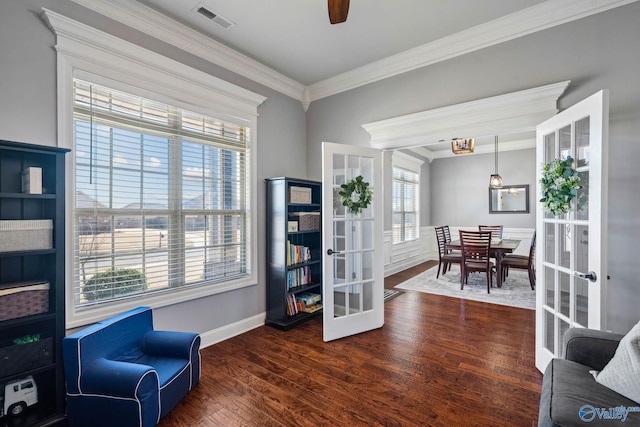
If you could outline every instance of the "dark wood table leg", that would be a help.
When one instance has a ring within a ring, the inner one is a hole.
[[[502,287],[502,268],[501,264],[503,255],[500,251],[495,254],[496,262],[497,282],[497,287],[500,288]]]

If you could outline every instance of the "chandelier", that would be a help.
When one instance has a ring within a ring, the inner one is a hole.
[[[452,152],[457,155],[458,154],[468,154],[474,152],[475,144],[475,140],[472,138],[468,139],[460,138],[456,138],[451,141]]]

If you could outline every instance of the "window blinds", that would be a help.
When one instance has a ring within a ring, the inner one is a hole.
[[[77,308],[150,293],[165,292],[188,286],[211,286],[248,275],[250,267],[248,255],[249,212],[248,167],[250,129],[244,126],[79,80],[74,80],[75,193],[74,230],[74,300]]]
[[[392,203],[393,217],[393,222],[392,226],[393,234],[393,242],[396,243],[418,239],[418,198],[419,178],[419,174],[394,166],[392,175],[393,187]]]

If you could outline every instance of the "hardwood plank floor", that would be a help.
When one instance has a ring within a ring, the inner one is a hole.
[[[322,342],[322,318],[318,317],[287,332],[264,326],[201,350],[202,374],[200,383],[176,408],[159,423],[160,427],[189,426],[451,426],[536,426],[542,376],[534,367],[535,311],[408,291],[385,304],[385,325],[379,329],[328,343]],[[433,265],[428,262],[384,279],[385,287],[390,288]]]

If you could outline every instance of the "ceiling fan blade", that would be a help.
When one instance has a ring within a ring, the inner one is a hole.
[[[346,21],[349,9],[350,0],[328,0],[328,8],[329,16],[331,24],[336,24],[341,23]]]

